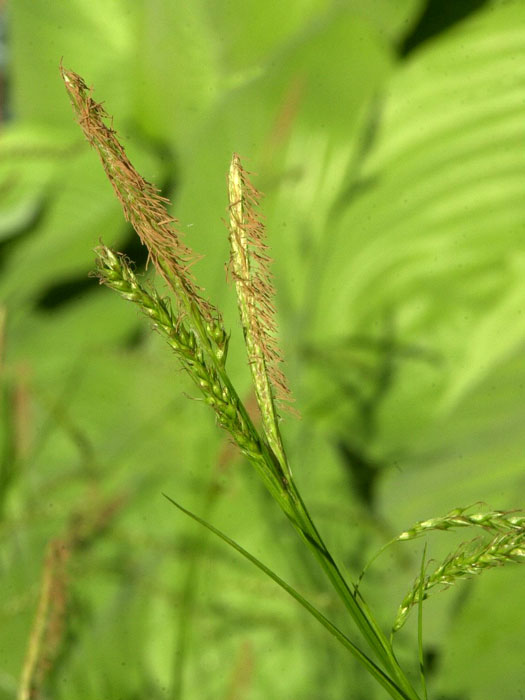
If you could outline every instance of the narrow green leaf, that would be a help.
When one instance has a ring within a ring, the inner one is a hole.
[[[220,530],[182,506],[166,494],[163,494],[165,498],[181,511],[216,535],[262,571],[296,600],[312,615],[347,649],[361,662],[383,687],[387,690],[391,697],[397,700],[406,700],[408,696],[363,652],[341,631],[295,589],[287,583],[268,567]]]

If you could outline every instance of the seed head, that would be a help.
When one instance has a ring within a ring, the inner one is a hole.
[[[182,311],[187,313],[194,308],[207,322],[216,323],[220,317],[217,310],[200,295],[201,290],[196,284],[190,269],[196,259],[194,252],[182,242],[183,235],[174,225],[178,222],[166,211],[169,200],[161,196],[157,188],[142,177],[135,169],[129,160],[112,127],[105,123],[109,118],[102,105],[93,100],[90,89],[79,75],[61,67],[61,73],[78,121],[88,141],[98,154],[108,177],[121,204],[124,214],[148,249],[149,257],[173,291]]]

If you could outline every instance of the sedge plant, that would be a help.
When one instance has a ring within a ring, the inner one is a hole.
[[[99,281],[136,305],[166,341],[223,428],[252,465],[265,486],[325,574],[328,582],[340,599],[355,627],[352,639],[326,618],[323,613],[271,570],[219,530],[166,496],[175,506],[223,540],[268,575],[322,624],[395,700],[417,700],[427,696],[423,671],[420,690],[401,666],[393,649],[393,633],[401,627],[413,606],[419,609],[419,634],[420,664],[422,668],[422,602],[434,587],[447,587],[458,579],[507,562],[525,560],[525,516],[497,511],[468,514],[466,509],[458,509],[445,516],[416,524],[390,543],[409,540],[433,530],[478,526],[489,537],[461,547],[428,575],[424,557],[418,578],[401,604],[389,635],[381,628],[356,584],[344,575],[323,540],[296,485],[281,435],[280,411],[292,402],[277,341],[270,263],[264,225],[259,214],[260,197],[236,153],[232,158],[228,177],[230,258],[229,273],[234,280],[240,317],[256,399],[261,417],[261,429],[257,429],[233,384],[227,366],[229,336],[220,311],[205,298],[192,273],[193,253],[183,240],[175,219],[167,212],[168,201],[133,168],[103,107],[93,99],[89,88],[79,75],[61,67],[61,73],[78,121],[90,145],[96,150],[125,215],[148,250],[149,259],[172,293],[170,298],[164,297],[153,286],[144,284],[136,275],[129,259],[101,243],[96,250],[96,275]]]

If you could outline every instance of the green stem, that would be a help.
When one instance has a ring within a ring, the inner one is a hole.
[[[323,541],[301,497],[294,484],[289,484],[293,490],[295,499],[302,517],[298,528],[295,523],[300,535],[309,547],[325,572],[332,585],[356,624],[365,639],[408,698],[412,700],[419,700],[419,697],[397,661],[390,643],[378,625],[362,598],[358,599],[351,591],[347,582]]]
[[[371,648],[391,674],[408,699],[419,700],[419,697],[399,665],[390,643],[376,622],[362,599],[358,599],[352,592],[324,543],[293,481],[286,475],[279,461],[264,440],[258,439],[262,460],[252,457],[252,462],[273,496],[277,501],[301,537],[311,550],[325,572],[333,587]],[[239,399],[223,367],[216,363],[215,368],[233,396],[238,403],[239,410],[251,433],[258,437],[256,430],[242,403]]]
[[[229,537],[205,520],[185,508],[164,493],[166,499],[188,516],[208,529],[228,544],[243,556],[254,564],[300,603],[311,614],[349,651],[353,654],[388,693],[395,700],[411,700],[412,696],[407,694],[398,687],[394,681],[365,654],[337,627],[332,623],[316,608],[297,591],[261,562]]]

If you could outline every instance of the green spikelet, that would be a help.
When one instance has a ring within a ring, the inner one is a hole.
[[[494,533],[523,530],[525,526],[525,516],[520,511],[512,511],[508,512],[492,510],[486,512],[468,513],[470,506],[466,508],[457,508],[451,511],[444,516],[432,518],[418,522],[411,528],[400,534],[394,541],[404,541],[414,539],[423,535],[428,531],[437,530],[445,531],[458,528],[471,527],[478,527],[488,532]]]
[[[447,588],[453,585],[457,580],[476,576],[489,569],[512,563],[525,563],[525,531],[523,527],[513,528],[501,532],[488,542],[477,539],[460,546],[454,553],[449,555],[432,573],[424,577],[422,582],[418,576],[413,586],[400,605],[393,627],[394,632],[400,629],[405,623],[409,613],[413,606],[419,603],[420,595],[424,601],[435,587]]]

